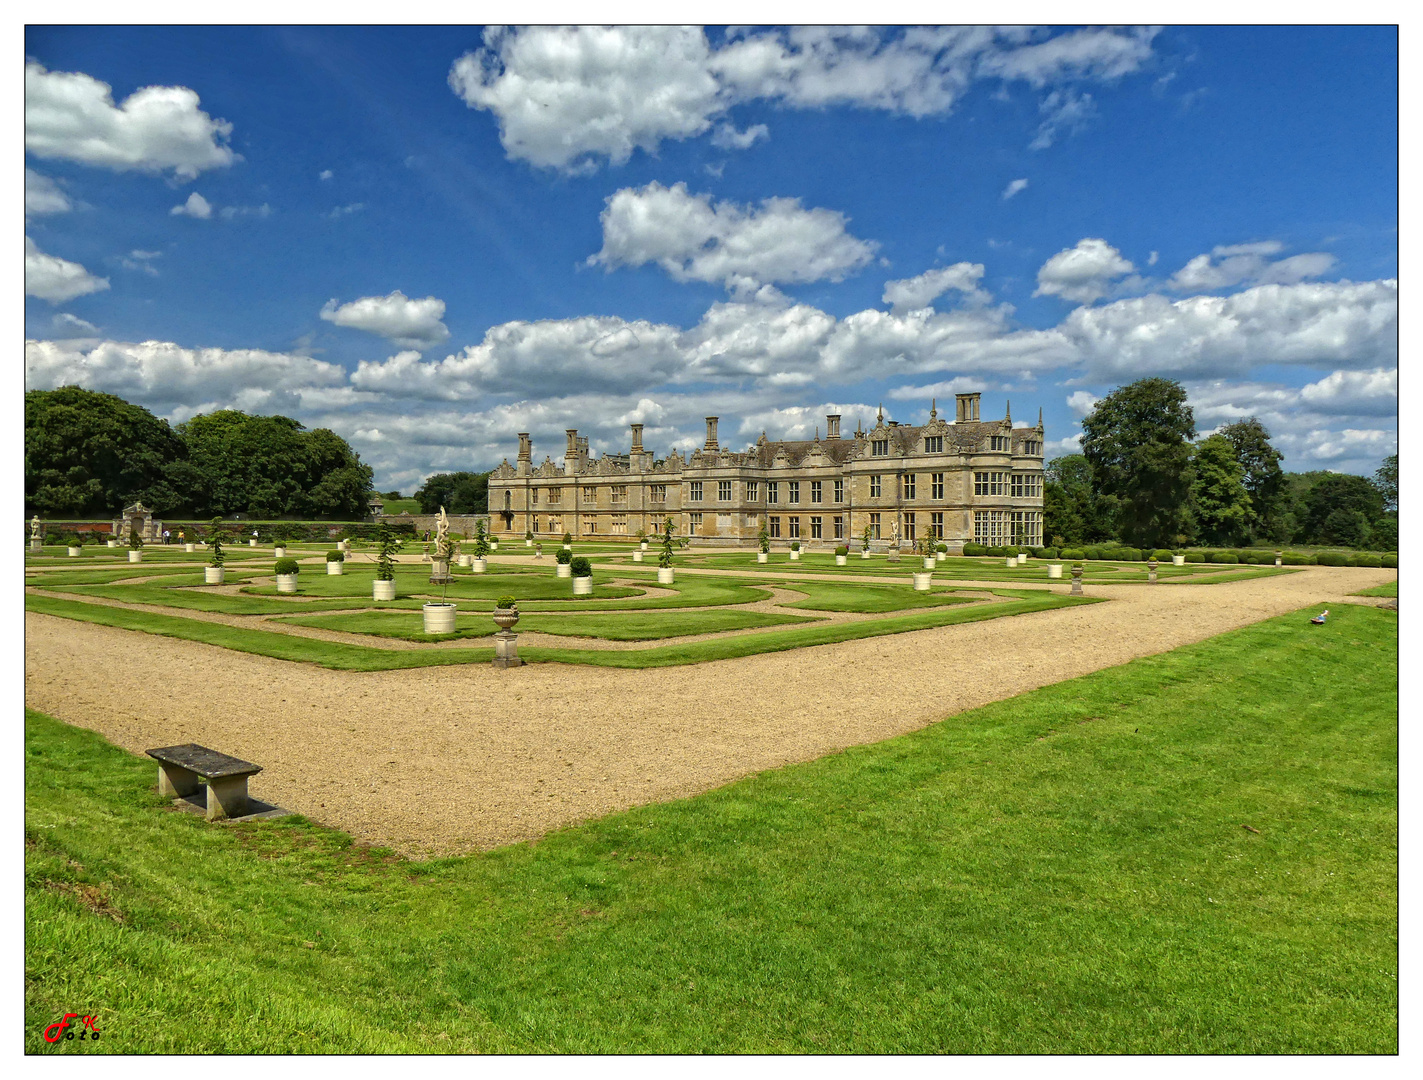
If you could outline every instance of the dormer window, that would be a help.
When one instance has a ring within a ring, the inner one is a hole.
[[[995,452],[1007,452],[1010,448],[1010,436],[990,436],[990,451]]]
[[[871,441],[871,450],[872,456],[887,456],[889,452],[889,440],[887,439],[876,439]]]
[[[1040,441],[1032,440],[1025,440],[1024,449],[1025,454],[1033,456],[1040,456],[1042,452],[1042,445]]]
[[[925,453],[930,454],[941,454],[943,451],[943,436],[925,437]]]

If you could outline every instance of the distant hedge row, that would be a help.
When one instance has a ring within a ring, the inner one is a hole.
[[[1011,546],[989,546],[967,542],[962,550],[965,556],[1011,557],[1025,552],[1038,559],[1087,560],[1121,562],[1143,562],[1153,558],[1162,563],[1170,562],[1174,554],[1184,554],[1185,562],[1233,565],[1244,564],[1274,566],[1274,550],[1254,549],[1186,552],[1182,553],[1164,549],[1151,550],[1109,545],[1078,548],[1022,548]],[[1287,566],[1313,565],[1397,568],[1397,552],[1322,552],[1317,555],[1283,552],[1280,562]]]

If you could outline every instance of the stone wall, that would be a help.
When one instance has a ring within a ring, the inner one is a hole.
[[[422,537],[427,529],[434,536],[438,520],[438,514],[416,514],[403,513],[392,515],[388,515],[376,520],[383,520],[392,524],[405,523],[413,523],[417,536]],[[459,533],[472,540],[475,534],[475,524],[477,520],[483,520],[488,532],[490,523],[489,516],[485,515],[448,515],[449,528],[452,533]]]

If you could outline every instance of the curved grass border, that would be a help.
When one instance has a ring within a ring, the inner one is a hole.
[[[1102,601],[1097,598],[1066,596],[1052,593],[993,590],[1004,602],[876,620],[761,633],[757,632],[709,641],[641,650],[603,650],[527,647],[519,651],[525,661],[637,669],[675,666],[748,656],[1004,617]],[[387,650],[118,608],[104,607],[44,596],[26,595],[26,611],[199,642],[277,659],[313,663],[336,670],[378,671],[487,662],[495,656],[492,648],[408,650]]]

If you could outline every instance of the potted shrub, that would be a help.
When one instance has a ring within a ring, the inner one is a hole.
[[[530,547],[533,545],[534,537],[532,530],[526,530],[525,537],[525,546]]]
[[[473,558],[469,563],[474,573],[485,573],[487,568],[487,559],[490,549],[490,542],[485,530],[483,519],[476,519],[476,536],[474,542]]]
[[[79,557],[82,553],[82,544],[80,539],[77,534],[66,538],[67,557]],[[138,560],[130,558],[131,563]]]
[[[570,532],[565,531],[562,540],[563,550],[571,551],[572,536]]]
[[[345,557],[345,552],[338,548],[330,550],[326,553],[326,568],[328,576],[341,576],[343,573],[343,568]]]
[[[937,562],[941,562],[946,559],[948,551],[947,544],[940,542],[935,547],[935,556]]]
[[[930,572],[935,568],[937,561],[934,554],[934,537],[926,536],[920,541],[919,546],[923,569]]]
[[[847,563],[847,558],[849,549],[847,544],[840,544],[835,549],[835,562],[837,566],[845,566]]]
[[[105,540],[106,547],[111,548],[115,548],[119,545],[117,539],[110,537]]]
[[[793,561],[798,561],[800,557],[800,552],[801,546],[799,540],[796,541],[792,541],[790,545],[790,559]]]
[[[516,604],[516,598],[510,594],[496,598],[493,620],[501,631],[509,631],[518,621],[520,617]]]
[[[223,548],[226,537],[223,531],[220,519],[215,518],[211,523],[207,542],[211,550],[210,564],[204,571],[206,584],[223,584],[225,573],[224,569],[225,553]]]
[[[297,576],[299,572],[299,565],[296,559],[284,557],[276,560],[274,568],[278,593],[295,593],[297,589]]]
[[[572,558],[571,551],[566,547],[562,547],[556,554],[556,577],[571,577],[571,569],[570,565]]]
[[[675,577],[675,572],[672,566],[673,548],[673,523],[669,517],[665,522],[658,562],[659,566],[657,577],[659,584],[673,584]]]
[[[768,531],[766,519],[762,517],[757,538],[758,545],[757,560],[758,563],[767,563],[770,549],[770,536]]]
[[[574,595],[591,595],[593,589],[591,564],[589,559],[583,556],[573,557],[570,564]]]
[[[377,536],[378,551],[377,556],[377,571],[373,586],[373,599],[379,601],[395,600],[394,555],[400,550],[401,542],[385,522],[381,522],[378,527]]]
[[[645,529],[639,528],[636,534],[640,551],[646,551],[648,547],[647,535]]]
[[[862,559],[868,559],[870,556],[870,546],[872,538],[872,527],[868,522],[865,526],[862,538],[862,548],[861,555]]]
[[[143,540],[135,524],[130,527],[128,561],[132,563],[141,563],[142,557]],[[79,547],[70,547],[70,555],[79,554]]]

